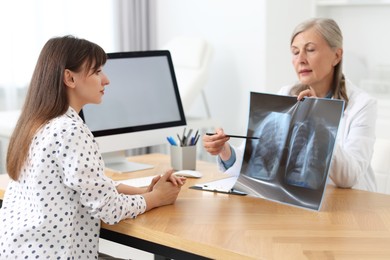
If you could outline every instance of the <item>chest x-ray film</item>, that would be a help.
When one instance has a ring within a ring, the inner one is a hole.
[[[247,139],[245,147],[244,158],[240,175],[234,187],[235,189],[245,192],[250,195],[300,207],[319,210],[325,190],[333,151],[339,124],[343,112],[344,102],[340,100],[328,99],[306,98],[302,101],[297,101],[296,97],[283,96],[251,92],[249,118],[247,136],[259,137],[259,139]]]

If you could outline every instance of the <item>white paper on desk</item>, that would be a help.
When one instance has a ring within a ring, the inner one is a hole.
[[[125,180],[117,181],[116,180],[117,185],[122,184],[123,184],[135,187],[148,187],[152,180],[155,176],[146,176],[148,177],[134,178]]]
[[[203,190],[219,192],[224,192],[228,193],[231,191],[237,180],[238,176],[233,176],[235,177],[230,177],[205,183],[201,183],[193,186]]]
[[[343,100],[316,98],[306,98],[302,101],[297,102],[296,97],[251,92],[250,101],[250,106],[247,136],[260,137],[256,139],[247,139],[241,171],[234,188],[253,196],[309,209],[316,210],[320,209],[327,182],[331,160],[337,133],[344,106]]]

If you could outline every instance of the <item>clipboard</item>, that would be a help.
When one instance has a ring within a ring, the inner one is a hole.
[[[233,177],[230,177],[213,181],[210,182],[197,184],[188,188],[192,189],[206,191],[221,193],[237,195],[239,195],[243,196],[248,195],[248,193],[235,189],[234,186],[238,178],[237,176]]]

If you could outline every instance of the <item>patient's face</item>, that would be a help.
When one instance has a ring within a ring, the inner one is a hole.
[[[105,86],[109,84],[109,80],[103,71],[103,67],[100,67],[96,72],[92,69],[87,70],[84,63],[83,71],[77,72],[73,72],[73,78],[75,86],[72,93],[71,105],[76,109],[81,109],[84,105],[89,104],[98,104],[102,101],[102,97],[104,94]]]
[[[332,49],[321,35],[317,32],[315,28],[311,28],[296,35],[291,45],[292,58],[292,62],[300,82],[303,84],[307,84],[315,89],[319,88],[323,89],[325,87],[330,89],[334,71],[334,66],[337,65],[340,59],[338,51]]]

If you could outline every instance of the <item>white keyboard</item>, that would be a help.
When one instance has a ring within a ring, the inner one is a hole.
[[[151,176],[136,178],[128,179],[126,180],[116,181],[116,183],[120,183],[135,187],[146,187],[150,184],[152,180],[156,175],[152,176]]]

